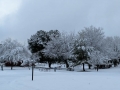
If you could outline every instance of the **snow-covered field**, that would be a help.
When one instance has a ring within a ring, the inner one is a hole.
[[[55,72],[52,70],[48,72],[42,71],[40,71],[37,69],[34,70],[34,79],[32,82],[31,77],[31,70],[30,70],[26,67],[27,68],[21,67],[16,67],[12,70],[10,70],[10,67],[4,67],[4,71],[0,71],[0,90],[120,90],[120,66],[119,66],[115,68],[114,67],[109,69],[102,69],[98,72],[94,70],[88,70],[88,72],[81,72],[71,71],[61,70],[57,70],[57,72]]]

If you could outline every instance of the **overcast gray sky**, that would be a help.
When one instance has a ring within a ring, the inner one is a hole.
[[[53,30],[57,29],[60,31],[69,32],[73,31],[77,32],[84,28],[84,27],[88,27],[92,25],[96,27],[102,27],[104,30],[106,36],[119,36],[120,34],[120,8],[120,0],[0,0],[0,41],[2,41],[7,38],[17,39],[19,41],[23,43],[27,43],[27,39],[31,37],[30,36],[34,34],[39,30],[45,30],[47,31],[53,29]]]

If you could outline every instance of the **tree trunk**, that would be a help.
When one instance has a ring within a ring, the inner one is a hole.
[[[97,65],[97,72],[99,68],[99,65]]]
[[[3,72],[3,65],[1,65],[1,69]]]
[[[67,61],[68,60],[65,60],[66,68],[70,67],[69,66],[69,65]]]
[[[13,68],[13,62],[11,60],[11,71]]]
[[[11,69],[12,71],[13,67],[11,64]]]
[[[49,60],[48,64],[49,68],[51,68],[51,64],[52,64]]]
[[[83,65],[83,71],[85,71],[84,63],[82,63]]]
[[[89,69],[91,69],[91,65],[90,64],[88,65]]]

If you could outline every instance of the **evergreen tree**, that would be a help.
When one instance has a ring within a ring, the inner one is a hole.
[[[87,63],[89,57],[88,52],[88,50],[83,41],[84,40],[80,40],[75,42],[74,50],[74,54],[77,60],[76,60],[75,64],[78,65],[83,64],[83,71],[85,71],[84,65],[86,64],[84,63]]]
[[[50,57],[46,57],[42,51],[44,49],[48,42],[52,40],[52,38],[58,37],[60,33],[59,32],[58,30],[51,30],[48,32],[47,32],[43,30],[39,30],[38,32],[37,30],[37,33],[31,36],[29,40],[28,38],[28,47],[33,54],[35,55],[35,54],[39,56],[39,61],[41,62],[45,62],[46,60],[49,64],[49,67],[51,67],[51,61],[53,61],[48,58]]]

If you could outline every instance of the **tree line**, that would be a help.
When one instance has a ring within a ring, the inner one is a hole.
[[[49,68],[51,68],[51,64],[56,63],[62,63],[66,64],[66,68],[73,67],[79,65],[83,65],[83,69],[85,72],[84,65],[84,64],[88,64],[90,69],[90,66],[97,66],[101,64],[109,64],[108,61],[111,60],[115,60],[119,61],[120,57],[120,38],[119,36],[111,37],[105,36],[105,35],[102,28],[97,28],[93,26],[89,26],[91,27],[86,27],[82,30],[80,30],[77,34],[71,33],[65,33],[61,32],[58,30],[52,30],[48,31],[42,30],[37,31],[35,34],[31,35],[31,36],[28,40],[28,46],[26,47],[15,40],[8,39],[0,43],[3,45],[0,45],[1,49],[0,50],[0,60],[1,62],[5,61],[16,62],[21,60],[23,62],[28,62],[32,60],[43,63],[48,63]]]
[[[92,65],[108,64],[108,61],[112,59],[117,60],[120,58],[120,37],[117,36],[113,37],[106,37],[104,33],[102,28],[98,28],[91,26],[90,27],[86,27],[77,34],[77,35],[73,33],[65,34],[67,33],[62,33],[57,30],[51,30],[47,32],[48,31],[41,30],[37,31],[37,33],[31,36],[29,40],[28,38],[28,47],[32,54],[37,56],[37,59],[35,60],[42,62],[47,62],[50,68],[52,63],[65,63],[67,68],[70,67],[70,63],[72,63],[71,67],[72,66],[74,66],[78,65],[83,64],[83,69],[85,72],[84,65],[86,63],[91,66]]]

